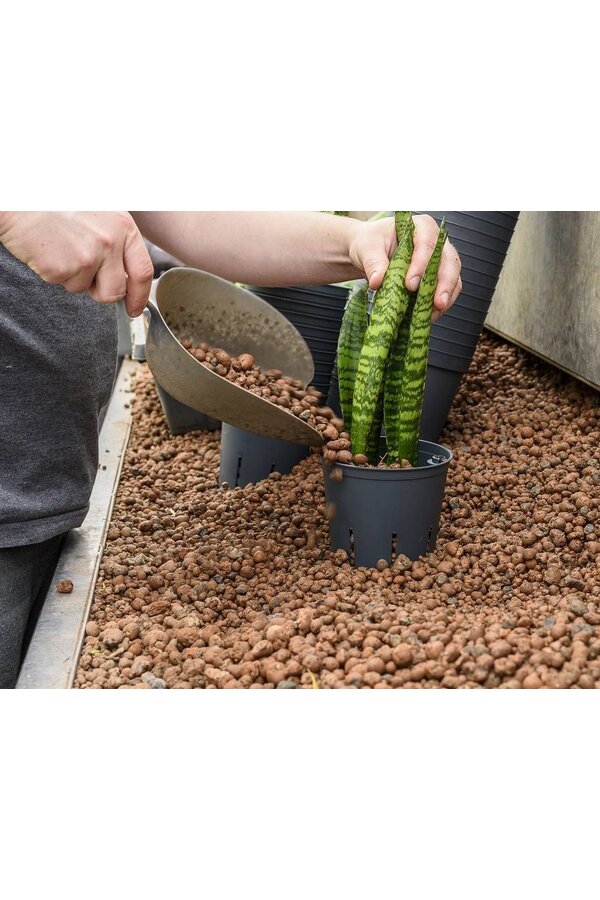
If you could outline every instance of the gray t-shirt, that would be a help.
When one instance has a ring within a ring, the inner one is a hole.
[[[117,322],[115,306],[96,303],[86,293],[72,294],[61,287],[47,284],[0,244],[0,548],[42,542],[83,523],[98,466],[98,426],[100,413],[109,400],[115,373],[117,354]]]

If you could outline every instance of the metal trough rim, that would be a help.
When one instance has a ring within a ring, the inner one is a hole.
[[[90,508],[83,525],[68,534],[17,681],[16,689],[67,689],[72,687],[94,593],[97,575],[104,548],[131,428],[132,417],[131,404],[133,393],[130,379],[139,368],[139,363],[125,358],[121,364],[99,439],[99,468],[90,500]],[[55,583],[69,577],[75,585],[71,594],[61,594],[56,591]]]

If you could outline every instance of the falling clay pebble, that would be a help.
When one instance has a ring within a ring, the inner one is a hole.
[[[60,593],[71,593],[74,587],[73,583],[70,579],[62,580],[56,584],[56,590]]]

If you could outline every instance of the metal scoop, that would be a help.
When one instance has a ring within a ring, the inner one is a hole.
[[[185,338],[197,343],[204,341],[234,356],[247,352],[254,356],[256,364],[263,370],[274,368],[307,385],[314,375],[314,366],[310,350],[296,328],[280,313],[266,302],[252,293],[210,273],[191,268],[177,267],[167,271],[159,278],[145,312],[147,325],[146,360],[158,384],[180,402],[200,412],[255,434],[311,446],[322,446],[323,439],[320,433],[286,409],[248,391],[211,371],[192,356],[179,342]]]

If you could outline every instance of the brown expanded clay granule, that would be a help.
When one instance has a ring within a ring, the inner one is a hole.
[[[320,423],[326,425],[329,417],[333,416],[333,411],[328,410],[329,415],[326,419],[318,406],[321,395],[317,388],[311,384],[305,388],[302,381],[290,378],[277,369],[262,370],[255,363],[254,357],[249,352],[233,357],[223,350],[202,342],[195,346],[191,340],[183,339],[180,344],[203,365],[220,376],[257,395],[262,397],[272,403],[288,410],[311,426],[316,428]]]
[[[600,686],[600,410],[597,393],[494,337],[484,336],[455,402],[442,442],[453,448],[436,552],[411,563],[405,556],[371,569],[350,567],[343,552],[330,552],[320,458],[312,454],[284,478],[275,472],[259,484],[227,490],[218,487],[219,432],[171,436],[167,430],[150,375],[143,366],[137,386],[133,427],[74,686],[89,688],[366,688],[591,688]]]
[[[56,583],[56,588],[57,592],[62,593],[71,593],[74,587],[73,583],[70,579],[66,579]]]

